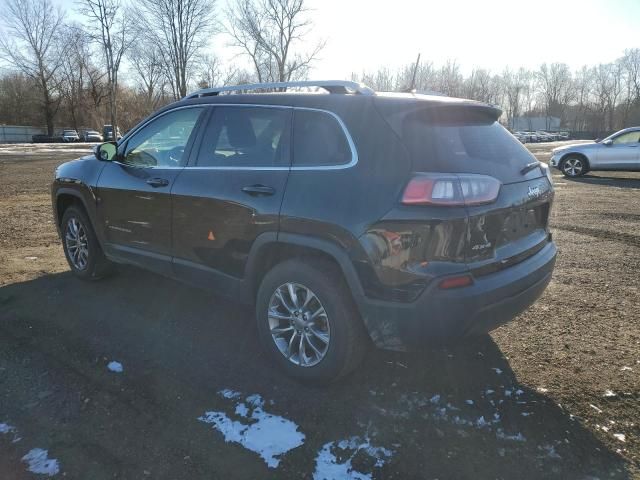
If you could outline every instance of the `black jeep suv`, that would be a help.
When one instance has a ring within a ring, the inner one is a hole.
[[[52,189],[55,218],[71,270],[82,279],[97,279],[106,273],[113,262],[134,264],[255,305],[259,335],[267,353],[291,375],[311,381],[326,381],[345,375],[359,363],[370,341],[382,348],[403,349],[486,332],[515,317],[539,297],[550,280],[557,252],[547,226],[554,192],[548,170],[499,124],[500,109],[478,102],[435,96],[377,93],[356,83],[335,81],[248,85],[201,90],[151,115],[116,143],[103,143],[93,155],[59,166]],[[287,92],[292,87],[316,87],[316,92]]]

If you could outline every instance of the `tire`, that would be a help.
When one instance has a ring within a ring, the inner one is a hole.
[[[259,336],[266,354],[288,375],[304,383],[324,384],[337,380],[353,371],[362,361],[369,345],[369,339],[352,298],[350,291],[340,272],[328,262],[296,259],[286,261],[275,266],[266,274],[258,290],[256,305],[256,316]],[[295,308],[288,285],[293,285],[299,308]],[[289,329],[273,336],[272,327],[284,330]],[[325,311],[312,320],[313,314],[321,310]],[[282,298],[290,308],[283,306]],[[295,317],[296,310],[300,316]],[[304,349],[301,355],[301,344]]]
[[[91,281],[101,279],[112,271],[113,265],[104,255],[103,251],[98,241],[91,223],[83,209],[73,205],[65,210],[61,223],[62,242],[65,256],[73,274],[82,280]],[[81,255],[82,245],[86,251],[86,257]],[[76,238],[80,239],[78,243]]]
[[[583,157],[574,155],[570,155],[562,161],[561,170],[566,177],[572,178],[576,178],[581,176],[585,174],[588,170],[587,162]]]

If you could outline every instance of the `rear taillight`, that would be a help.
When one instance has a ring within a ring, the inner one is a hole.
[[[496,179],[487,175],[467,174],[419,173],[410,180],[403,192],[402,203],[408,205],[432,205],[449,206],[476,205],[494,202],[497,198],[502,184]]]

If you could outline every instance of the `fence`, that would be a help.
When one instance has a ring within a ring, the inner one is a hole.
[[[27,126],[16,126],[0,125],[0,143],[28,143],[32,142],[32,135],[46,134],[46,130],[44,128]]]

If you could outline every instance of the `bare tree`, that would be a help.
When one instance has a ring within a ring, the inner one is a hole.
[[[128,55],[130,62],[140,81],[140,86],[146,97],[146,107],[149,113],[157,107],[160,99],[164,94],[167,77],[161,49],[154,41],[147,36],[144,36],[135,48],[130,49]]]
[[[308,18],[304,0],[237,0],[226,12],[227,20],[226,31],[231,36],[233,45],[241,49],[242,54],[251,58],[259,82],[272,81],[288,81],[306,77],[313,62],[324,47],[325,42],[321,41],[305,53],[296,48],[310,31],[313,23]]]
[[[42,109],[49,137],[54,135],[54,120],[60,104],[59,85],[57,74],[62,62],[58,46],[59,37],[63,23],[63,16],[60,10],[54,8],[49,0],[7,0],[3,15],[4,28],[0,37],[0,54],[3,59],[33,80],[42,96]]]
[[[441,66],[436,76],[436,91],[437,91],[449,96],[461,96],[462,93],[463,79],[458,63],[454,60],[448,60],[445,64]]]
[[[564,116],[564,110],[567,105],[562,103],[571,90],[571,74],[567,64],[554,63],[550,65],[543,63],[537,73],[541,97],[543,97],[547,127],[548,128],[551,115],[556,115],[562,119]]]
[[[175,98],[180,98],[186,96],[189,83],[193,76],[197,74],[196,62],[201,51],[206,47],[211,35],[218,28],[214,16],[214,8],[215,4],[213,0],[140,0],[139,4],[146,23],[146,29],[145,33],[160,49],[168,78]]]
[[[222,86],[229,85],[233,83],[249,83],[247,82],[242,82],[242,75],[238,69],[233,67],[225,68],[219,58],[214,55],[204,55],[201,59],[200,79],[198,83],[198,88],[209,88],[217,86]]]
[[[124,9],[118,0],[81,0],[80,12],[85,15],[90,23],[87,27],[86,32],[101,48],[107,72],[107,84],[110,122],[113,127],[113,133],[117,132],[117,125],[118,121],[117,110],[118,77],[122,60],[125,53],[134,39],[131,33],[131,29],[128,20],[129,16],[124,13]]]

